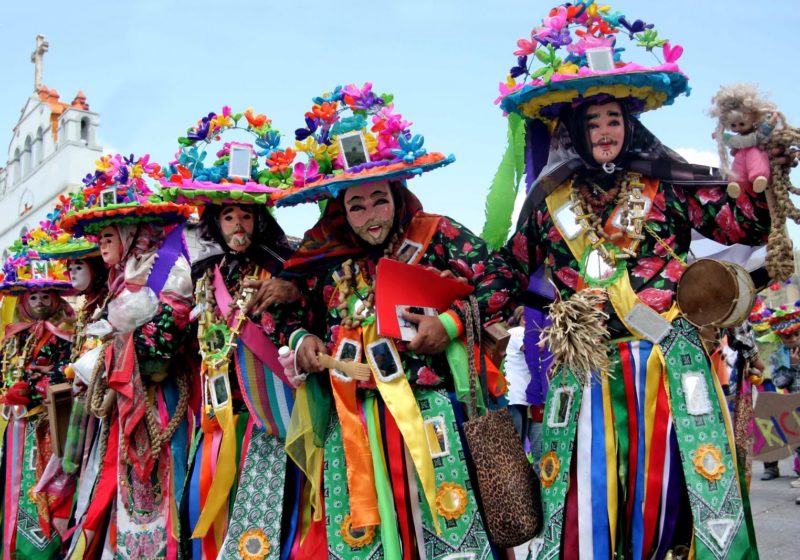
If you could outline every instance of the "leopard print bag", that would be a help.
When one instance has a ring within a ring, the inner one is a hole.
[[[464,433],[475,468],[480,499],[483,507],[484,519],[491,541],[499,547],[510,548],[523,544],[531,540],[540,529],[542,517],[539,481],[524,451],[521,440],[514,426],[510,413],[507,408],[487,412],[485,416],[477,417],[476,378],[478,374],[475,366],[474,353],[467,350],[470,366],[470,398],[469,409],[470,419],[464,423]],[[475,326],[480,324],[474,300],[466,312],[468,348],[473,348]],[[481,356],[481,370],[486,368]],[[480,347],[480,333],[478,332],[478,344]]]

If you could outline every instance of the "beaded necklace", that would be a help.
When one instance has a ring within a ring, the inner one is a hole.
[[[339,297],[338,312],[344,327],[350,329],[359,327],[370,317],[374,315],[375,289],[375,277],[371,278],[363,295],[359,291],[357,284],[357,278],[359,271],[362,275],[366,275],[366,268],[364,259],[357,270],[353,270],[353,259],[348,259],[342,263],[341,274],[336,278]],[[395,249],[404,232],[401,226],[392,236],[384,251],[384,258],[396,258]],[[353,307],[353,314],[350,313],[350,295],[356,296],[359,300]]]

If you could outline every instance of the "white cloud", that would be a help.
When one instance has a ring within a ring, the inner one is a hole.
[[[696,164],[706,165],[714,167],[718,167],[720,163],[718,154],[715,152],[704,150],[700,150],[690,147],[680,147],[675,150],[688,161],[691,163]]]

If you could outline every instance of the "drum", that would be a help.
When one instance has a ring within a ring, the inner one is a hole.
[[[742,267],[734,263],[709,259],[699,259],[686,268],[677,286],[677,303],[686,320],[699,327],[711,326],[718,328],[729,328],[740,324],[747,318],[755,302],[756,291],[749,273]]]

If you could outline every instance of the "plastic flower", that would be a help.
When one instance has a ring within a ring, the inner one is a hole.
[[[371,131],[377,133],[383,133],[398,134],[403,132],[409,128],[412,123],[403,119],[401,113],[392,113],[393,108],[393,104],[384,107],[373,116],[373,125]]]
[[[294,187],[302,187],[307,182],[313,181],[319,177],[319,166],[316,160],[312,159],[307,165],[302,162],[295,164],[292,176]]]
[[[403,135],[400,135],[397,139],[399,145],[399,149],[392,149],[391,153],[400,158],[407,163],[413,163],[417,158],[427,154],[426,150],[422,147],[424,142],[424,137],[421,135],[415,135],[410,139]]]
[[[211,121],[211,126],[213,131],[216,132],[220,129],[226,127],[230,127],[234,125],[233,121],[231,117],[231,108],[228,106],[223,106],[221,115],[216,115]]]
[[[537,48],[538,44],[533,37],[532,33],[532,40],[523,39],[519,39],[517,42],[518,49],[513,52],[514,55],[519,56],[524,56],[532,54],[535,50]]]
[[[332,123],[336,120],[337,116],[338,103],[334,102],[324,102],[321,104],[315,104],[310,111],[305,114],[306,117],[327,123]]]
[[[567,47],[569,52],[578,56],[582,56],[587,49],[593,48],[612,47],[614,43],[614,37],[596,37],[592,35],[583,33],[577,42]],[[580,33],[576,30],[576,34]]]
[[[354,110],[367,110],[378,104],[384,104],[383,98],[378,97],[371,91],[372,85],[370,82],[366,82],[360,90],[354,83],[344,87],[342,91],[344,102]]]
[[[296,152],[290,148],[285,149],[287,150],[280,150],[276,151],[267,158],[266,162],[269,167],[271,172],[279,174],[285,173],[296,157]]]
[[[253,108],[247,108],[244,115],[251,127],[258,129],[262,127],[267,124],[271,124],[272,121],[264,114],[253,115]]]
[[[296,151],[305,153],[312,158],[318,158],[325,157],[329,147],[325,145],[319,145],[315,138],[310,136],[303,141],[296,141],[295,144]]]
[[[494,101],[495,105],[499,104],[502,99],[508,95],[521,88],[524,84],[515,84],[511,85],[507,82],[500,82],[498,87],[500,94]]]
[[[333,92],[326,92],[321,96],[315,97],[312,101],[316,104],[320,104],[327,102],[336,102],[341,101],[342,97],[342,86],[337,86]]]

